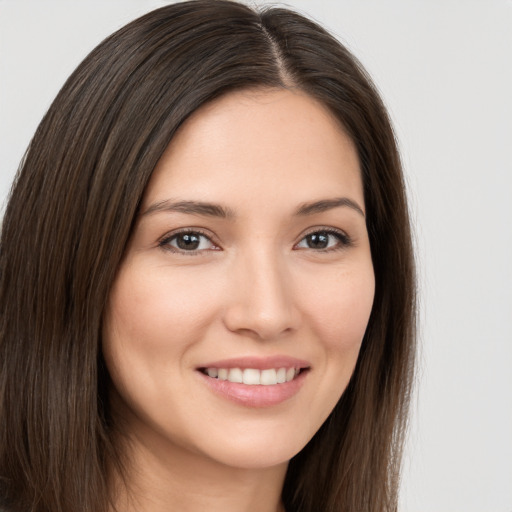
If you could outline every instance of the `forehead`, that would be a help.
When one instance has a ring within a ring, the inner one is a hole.
[[[236,203],[238,197],[243,205],[247,205],[247,198],[256,196],[265,204],[281,203],[285,197],[296,202],[309,201],[315,196],[324,197],[349,194],[362,203],[363,194],[357,153],[353,143],[339,122],[326,107],[303,92],[280,89],[241,91],[230,93],[196,111],[179,129],[156,167],[147,189],[144,203],[162,201],[177,196],[190,196],[194,199]]]

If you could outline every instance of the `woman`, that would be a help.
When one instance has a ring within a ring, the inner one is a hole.
[[[17,176],[3,222],[1,253],[2,356],[0,465],[1,493],[8,511],[158,511],[162,510],[313,511],[396,510],[401,450],[414,360],[414,274],[407,207],[399,159],[387,114],[370,80],[349,52],[316,24],[286,9],[257,11],[233,2],[200,0],[167,6],[130,23],[100,44],[69,78],[36,132]]]

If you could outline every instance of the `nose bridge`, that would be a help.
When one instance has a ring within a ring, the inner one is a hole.
[[[239,255],[236,262],[232,277],[232,292],[225,318],[229,330],[249,332],[262,339],[272,339],[294,329],[298,326],[299,317],[293,294],[293,285],[289,269],[286,264],[285,257],[268,244]]]

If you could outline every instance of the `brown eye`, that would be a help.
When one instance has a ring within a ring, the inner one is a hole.
[[[348,236],[341,232],[326,230],[322,230],[310,233],[303,238],[296,247],[300,249],[327,250],[333,250],[340,249],[349,245],[350,245],[350,240]]]
[[[306,236],[305,238],[307,246],[312,249],[326,249],[329,245],[329,239],[331,235],[327,233],[323,232],[315,233]]]
[[[166,238],[160,244],[160,246],[166,249],[177,252],[199,253],[206,250],[216,250],[217,248],[213,242],[205,235],[199,232],[192,231],[188,231],[175,234]]]
[[[201,236],[196,234],[190,234],[186,233],[184,234],[180,234],[175,237],[176,245],[179,249],[186,250],[195,250],[199,248],[201,241]]]

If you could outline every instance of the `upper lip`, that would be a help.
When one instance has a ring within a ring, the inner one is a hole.
[[[276,355],[278,356],[263,357],[245,356],[219,360],[200,365],[196,369],[213,368],[247,368],[263,370],[277,368],[309,368],[310,364],[308,361],[284,355]]]

